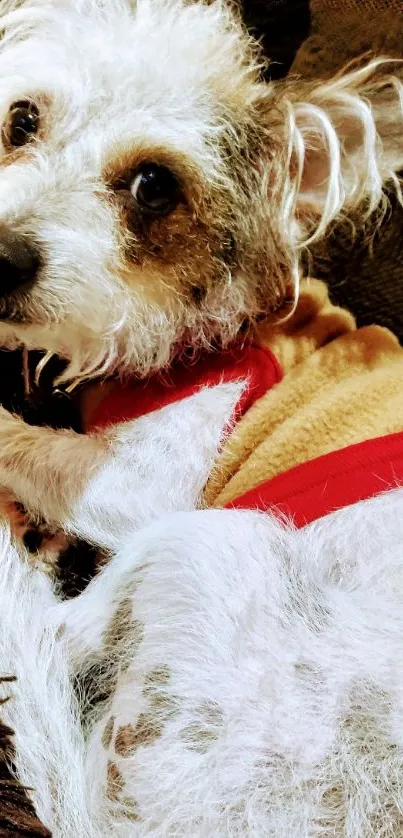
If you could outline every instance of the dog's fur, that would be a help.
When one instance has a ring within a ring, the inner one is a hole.
[[[342,212],[360,211],[360,218],[385,211],[384,185],[400,190],[397,172],[403,167],[402,120],[403,86],[397,75],[401,65],[379,60],[324,84],[304,85],[298,80],[268,86],[259,79],[259,52],[234,13],[223,3],[141,0],[133,6],[125,0],[67,0],[61,4],[46,0],[6,1],[0,24],[4,33],[0,45],[0,118],[3,124],[0,190],[0,235],[19,235],[38,250],[40,266],[34,282],[0,297],[0,340],[9,347],[18,343],[59,353],[70,360],[61,378],[66,381],[104,374],[145,374],[165,364],[184,347],[225,343],[281,303],[286,295],[297,296],[301,256]],[[0,483],[33,512],[58,527],[108,449],[108,440],[28,427],[0,409]],[[144,212],[129,191],[139,165],[149,161],[166,165],[176,177],[181,191],[172,211],[159,216]],[[25,98],[39,109],[39,131],[32,142],[12,150],[7,139],[12,104]]]
[[[264,514],[194,511],[239,389],[225,386],[96,437],[32,427],[0,410],[0,481],[31,513],[110,552],[111,561],[83,594],[70,603],[58,604],[46,580],[20,563],[4,524],[0,604],[1,668],[18,676],[13,699],[4,706],[4,719],[15,731],[17,776],[32,792],[39,818],[58,836],[209,836],[397,835],[402,828],[400,715],[401,605],[401,492],[338,514],[297,534]],[[384,185],[400,189],[396,173],[403,167],[402,90],[397,67],[382,60],[321,85],[264,85],[259,78],[259,53],[233,12],[222,3],[140,0],[132,6],[122,0],[28,0],[22,3],[5,1],[0,48],[0,113],[3,126],[0,187],[0,233],[22,236],[39,251],[40,267],[34,283],[0,299],[1,341],[57,352],[69,360],[63,381],[113,373],[145,374],[166,364],[182,347],[223,344],[298,291],[301,256],[343,211],[368,216],[385,210]],[[181,192],[170,213],[153,217],[140,209],[129,192],[139,166],[148,162],[163,164],[177,177]],[[40,129],[35,141],[13,151],[7,143],[11,105],[29,98],[39,109]]]
[[[374,210],[382,201],[382,183],[394,180],[403,163],[401,143],[401,88],[392,63],[375,62],[343,77],[314,87],[298,80],[270,86],[260,81],[260,54],[237,18],[223,3],[141,0],[131,10],[129,0],[65,0],[28,0],[11,6],[1,20],[3,36],[0,46],[0,121],[4,124],[0,192],[0,222],[37,246],[42,265],[33,286],[3,299],[0,315],[9,320],[1,338],[7,343],[13,340],[55,351],[72,359],[64,378],[121,370],[148,372],[167,363],[176,347],[229,340],[247,323],[281,303],[285,293],[295,294],[301,250],[324,232],[341,211]],[[180,183],[180,196],[171,213],[155,217],[142,212],[128,191],[138,166],[151,161],[168,167]],[[36,141],[14,150],[5,143],[10,105],[28,98],[39,108],[40,126]]]
[[[85,536],[89,526],[112,551],[110,562],[79,598],[58,604],[42,574],[25,566],[2,530],[0,665],[18,674],[11,699],[3,708],[4,721],[16,730],[16,770],[23,783],[30,788],[38,815],[56,836],[180,836],[196,838],[234,836],[334,836],[350,838],[397,838],[402,828],[402,593],[402,490],[337,513],[298,532],[261,513],[229,511],[192,511],[215,455],[221,427],[239,393],[239,385],[220,385],[127,425],[116,445],[117,449],[86,492],[67,526]],[[132,516],[108,519],[99,504],[118,462],[130,457],[127,506]],[[76,698],[71,690],[69,674],[74,676]]]

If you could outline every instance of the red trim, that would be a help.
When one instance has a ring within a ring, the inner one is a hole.
[[[195,362],[175,362],[169,370],[152,376],[145,380],[137,380],[126,385],[116,384],[96,410],[91,420],[88,430],[99,428],[137,418],[195,393],[199,388],[239,379],[248,380],[248,385],[241,398],[236,411],[236,419],[244,414],[250,406],[281,380],[282,374],[277,360],[270,350],[263,346],[250,343],[243,345],[235,346],[223,352],[206,353]]]
[[[371,497],[403,483],[403,432],[355,444],[304,463],[259,485],[227,505],[230,508],[242,508],[277,511],[292,518],[297,527],[301,527],[338,509]],[[223,381],[247,380],[248,384],[236,409],[236,419],[242,415],[273,386],[281,380],[282,374],[277,360],[270,350],[262,346],[250,343],[235,346],[221,353],[207,353],[194,362],[175,362],[167,372],[157,374],[145,380],[137,380],[125,386],[117,383],[94,413],[89,430],[134,419],[189,396],[204,386],[213,386]]]
[[[297,466],[260,485],[228,504],[226,508],[241,508],[277,511],[292,518],[295,524],[299,528],[336,510],[366,499],[403,484],[403,431],[394,434],[362,442],[325,455]]]

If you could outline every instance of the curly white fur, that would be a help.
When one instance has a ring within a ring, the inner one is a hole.
[[[383,190],[386,183],[400,191],[396,173],[403,167],[401,66],[382,58],[334,79],[313,85],[294,78],[280,84],[263,84],[260,74],[261,54],[236,15],[224,1],[187,3],[182,0],[107,0],[25,0],[22,4],[10,0],[2,5],[0,53],[0,125],[6,125],[12,103],[28,99],[37,105],[41,126],[35,142],[11,151],[1,136],[0,222],[38,248],[43,262],[34,283],[0,301],[1,341],[59,352],[71,361],[65,379],[128,370],[143,373],[166,364],[179,347],[231,341],[245,321],[251,323],[298,289],[301,252],[326,233],[331,223],[343,213],[359,209],[362,217],[386,206]],[[163,218],[146,217],[133,198],[123,209],[116,181],[150,161],[166,165],[181,183],[181,204]]]
[[[265,514],[197,511],[197,501],[240,387],[222,386],[105,435],[87,437],[28,426],[0,409],[0,483],[36,514],[111,551],[110,562],[80,597],[70,603],[58,603],[45,580],[21,566],[3,531],[4,572],[0,585],[0,667],[18,676],[13,697],[1,711],[16,732],[16,772],[31,791],[39,815],[59,838],[112,835],[199,838],[247,836],[361,838],[398,836],[403,830],[401,789],[402,529],[402,490],[341,512],[298,533]],[[383,60],[317,86],[296,80],[266,87],[259,77],[259,51],[224,2],[82,0],[6,2],[2,5],[0,55],[0,124],[7,126],[12,103],[28,99],[39,109],[40,133],[28,147],[10,150],[1,132],[0,222],[40,250],[41,266],[34,283],[0,299],[1,340],[60,352],[70,360],[66,379],[116,371],[143,374],[166,363],[178,347],[227,342],[246,324],[280,304],[289,289],[298,287],[301,253],[343,212],[384,210],[383,186],[399,187],[397,175],[403,164],[401,67]],[[122,203],[116,183],[150,160],[168,166],[182,184],[181,202],[163,218],[147,220],[135,204]]]

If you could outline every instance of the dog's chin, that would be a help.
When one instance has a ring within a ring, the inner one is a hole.
[[[23,307],[17,306],[9,301],[0,299],[0,348],[12,350],[20,347],[25,346],[31,350],[37,350],[41,352],[46,352],[46,338],[49,331],[40,324],[24,311]]]

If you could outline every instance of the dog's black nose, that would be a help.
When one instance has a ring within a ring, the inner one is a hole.
[[[12,231],[9,227],[0,224],[0,297],[6,296],[16,290],[23,285],[34,281],[39,267],[40,262],[38,253],[34,246],[24,237]]]

